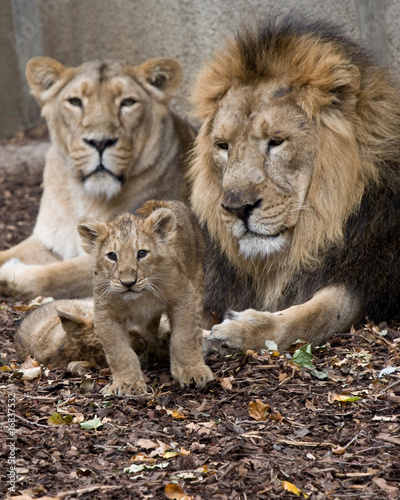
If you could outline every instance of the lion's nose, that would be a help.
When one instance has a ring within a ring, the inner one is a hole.
[[[92,147],[94,147],[101,155],[107,147],[109,147],[113,146],[117,143],[118,139],[106,138],[102,140],[88,139],[83,138],[84,142]]]
[[[236,206],[231,206],[222,204],[222,207],[227,211],[233,213],[240,219],[246,222],[253,211],[253,210],[257,208],[261,205],[262,199],[258,200],[253,204],[247,204]]]

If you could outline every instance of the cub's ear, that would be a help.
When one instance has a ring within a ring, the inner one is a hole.
[[[150,231],[154,231],[164,242],[168,241],[175,233],[176,225],[176,218],[174,213],[170,210],[166,208],[160,208],[155,211],[147,217],[146,221],[146,225]]]
[[[182,81],[182,69],[178,61],[172,59],[156,58],[148,61],[136,68],[139,79],[155,98],[164,102],[168,102],[177,91]]]
[[[64,306],[57,306],[56,309],[58,315],[61,321],[62,326],[67,333],[79,333],[84,327],[88,325],[88,322],[80,310],[72,306],[68,308]]]
[[[46,100],[46,93],[62,76],[67,69],[67,68],[57,61],[49,57],[34,57],[28,61],[26,68],[26,76],[31,92],[41,106]]]
[[[77,227],[81,240],[81,245],[84,250],[88,253],[92,253],[97,246],[98,241],[100,237],[106,233],[106,224],[102,222],[89,218],[82,218],[79,222]]]

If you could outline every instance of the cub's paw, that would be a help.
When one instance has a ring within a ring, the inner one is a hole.
[[[171,367],[171,371],[174,378],[180,385],[182,388],[190,385],[193,380],[197,387],[201,388],[214,379],[213,374],[211,370],[207,365],[203,364],[199,364],[194,366],[188,366],[176,365]]]
[[[84,374],[89,372],[91,369],[90,363],[86,361],[71,361],[73,362],[69,362],[67,366],[67,370],[71,371],[72,373],[76,373],[79,375],[84,375]]]
[[[101,392],[104,394],[127,395],[139,395],[147,393],[146,385],[143,379],[132,380],[118,381],[114,380],[113,382],[102,389]]]

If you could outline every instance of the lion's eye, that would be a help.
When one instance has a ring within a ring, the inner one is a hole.
[[[112,261],[117,261],[117,257],[116,253],[112,252],[110,252],[106,254],[107,258]]]
[[[149,251],[147,250],[139,250],[137,253],[137,257],[138,259],[142,259],[146,257],[148,255]]]
[[[280,137],[273,137],[269,140],[268,145],[268,147],[269,149],[280,145],[285,141],[285,139]]]
[[[120,104],[121,107],[126,107],[133,106],[137,101],[133,98],[126,98],[122,100]]]
[[[218,149],[226,151],[229,149],[229,144],[224,142],[219,142],[216,144]]]
[[[82,100],[81,99],[76,97],[71,97],[73,98],[69,98],[68,101],[72,106],[74,106],[82,108],[83,106]]]

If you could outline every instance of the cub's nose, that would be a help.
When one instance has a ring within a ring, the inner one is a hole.
[[[124,286],[128,288],[129,288],[135,285],[137,281],[137,278],[136,280],[127,282],[120,279],[120,283]]]
[[[253,211],[254,209],[258,208],[261,204],[262,200],[261,199],[252,204],[244,204],[236,206],[221,204],[222,208],[227,211],[233,213],[240,219],[246,222]]]
[[[83,141],[90,146],[96,149],[99,153],[100,154],[102,154],[106,148],[114,146],[117,143],[118,139],[109,138],[105,138],[101,140],[89,139],[87,139],[83,138]]]

